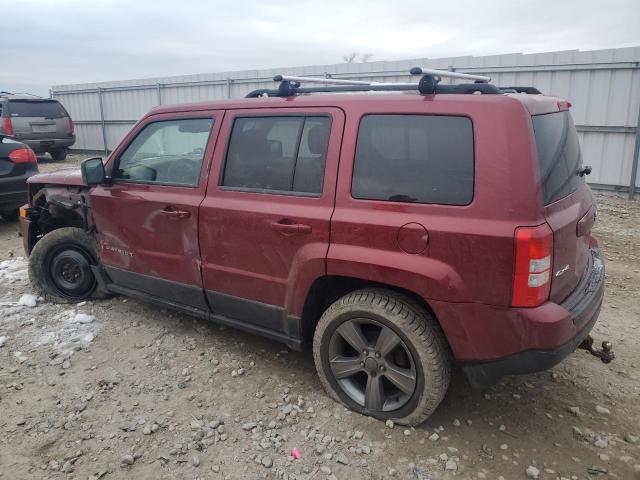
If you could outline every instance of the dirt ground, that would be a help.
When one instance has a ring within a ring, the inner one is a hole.
[[[296,353],[277,343],[121,297],[72,306],[48,304],[38,299],[34,307],[16,224],[0,224],[0,479],[72,479],[236,479],[240,478],[323,479],[512,479],[529,478],[552,479],[640,479],[640,203],[598,194],[599,214],[595,230],[607,261],[606,295],[601,317],[593,332],[596,340],[611,339],[618,358],[607,366],[580,350],[551,371],[507,379],[489,390],[473,390],[458,373],[446,398],[432,418],[415,430],[393,426],[355,414],[332,401],[321,388],[310,352]],[[42,159],[41,172],[77,164],[82,157],[75,155],[60,164]],[[289,457],[294,446],[302,453],[299,459]]]

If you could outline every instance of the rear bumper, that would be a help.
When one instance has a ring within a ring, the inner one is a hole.
[[[71,136],[73,137],[56,138],[28,139],[18,139],[22,142],[26,144],[33,150],[38,153],[48,152],[52,150],[56,150],[71,147],[75,142],[75,136]]]
[[[24,204],[27,200],[27,192],[26,187],[24,191],[6,192],[0,192],[0,212],[10,211],[18,208]]]
[[[599,249],[592,249],[588,268],[581,281],[572,294],[561,304],[548,302],[538,308],[522,309],[503,309],[495,307],[474,305],[465,312],[475,318],[466,317],[464,312],[441,323],[451,343],[454,356],[474,387],[490,386],[505,375],[533,373],[551,368],[572,353],[589,334],[599,315],[604,293],[604,268]],[[442,319],[438,311],[435,307],[436,315]]]
[[[27,201],[28,195],[27,178],[39,172],[35,169],[19,176],[13,176],[0,178],[0,212],[10,211],[20,207]]]

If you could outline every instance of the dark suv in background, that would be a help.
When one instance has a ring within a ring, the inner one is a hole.
[[[74,124],[67,111],[57,100],[40,98],[36,96],[25,94],[12,94],[3,91],[0,95],[0,133],[14,138],[26,144],[37,153],[49,153],[54,160],[64,160],[68,152],[68,148],[75,143]]]

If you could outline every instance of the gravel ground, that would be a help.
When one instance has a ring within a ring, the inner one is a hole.
[[[455,376],[449,393],[435,415],[416,430],[389,425],[351,412],[331,400],[319,386],[310,352],[300,353],[259,337],[220,327],[157,307],[121,297],[71,306],[49,304],[33,296],[26,277],[26,266],[16,224],[0,223],[0,456],[0,479],[76,478],[233,479],[241,478],[324,479],[432,478],[489,479],[586,479],[597,478],[640,479],[640,345],[638,341],[640,304],[640,204],[599,194],[599,218],[595,229],[607,260],[607,292],[600,320],[594,329],[595,340],[611,339],[618,359],[607,366],[580,350],[550,372],[510,378],[485,391],[472,390],[460,374]],[[74,154],[62,163],[41,160],[41,172],[76,164],[84,157]]]

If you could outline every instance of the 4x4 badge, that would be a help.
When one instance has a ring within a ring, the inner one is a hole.
[[[570,267],[569,264],[568,264],[563,267],[563,268],[559,270],[555,273],[555,277],[558,277],[562,275],[568,271]]]

